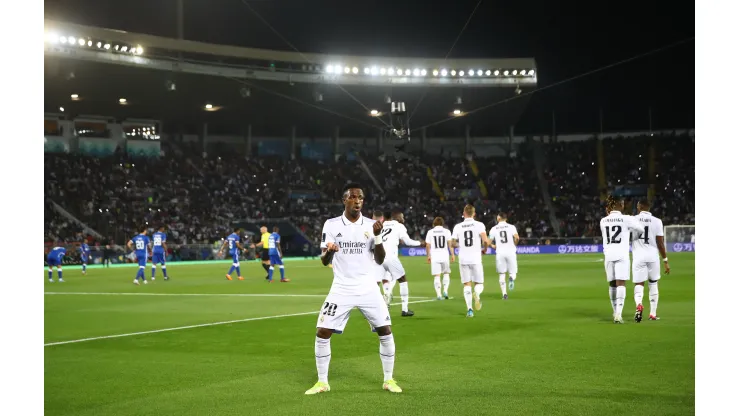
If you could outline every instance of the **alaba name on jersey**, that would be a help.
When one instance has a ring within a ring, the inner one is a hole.
[[[384,221],[381,234],[386,252],[386,258],[391,257],[398,257],[398,248],[401,241],[408,246],[420,246],[419,242],[411,239],[405,226],[405,225],[394,220]]]
[[[653,216],[650,212],[642,211],[634,217],[642,228],[640,232],[634,234],[632,245],[634,259],[644,259],[652,261],[657,261],[659,254],[656,237],[664,235],[663,230],[663,225],[662,220]]]
[[[329,293],[344,295],[363,295],[378,290],[376,283],[377,264],[373,255],[374,243],[373,225],[376,221],[363,216],[353,223],[346,216],[342,215],[326,221],[323,227],[322,234],[321,249],[326,248],[328,243],[336,244],[339,249],[334,255],[332,262],[334,279]]]
[[[489,237],[490,239],[496,247],[496,254],[507,254],[516,253],[516,247],[514,239],[514,236],[518,234],[516,227],[504,221],[502,221],[492,227],[489,233]]]
[[[630,243],[630,234],[633,232],[639,232],[641,227],[634,217],[625,215],[618,211],[611,211],[607,217],[602,218],[600,222],[604,251],[605,261],[616,261],[625,259],[629,259]]]
[[[454,226],[452,233],[452,238],[458,242],[459,251],[458,256],[460,264],[482,264],[481,243],[480,233],[485,235],[486,231],[484,224],[471,218],[466,218],[464,221]]]
[[[435,226],[427,232],[425,242],[429,245],[431,261],[437,263],[449,262],[450,256],[449,247],[449,243],[452,238],[451,232],[447,229],[441,226]]]

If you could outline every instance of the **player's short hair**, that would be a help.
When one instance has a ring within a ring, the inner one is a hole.
[[[475,207],[472,205],[469,204],[464,207],[464,214],[472,218],[475,214]]]
[[[140,227],[140,231],[147,231],[148,229],[148,225],[144,224],[146,225],[141,225]]]
[[[504,220],[506,220],[508,217],[506,213],[504,212],[499,212],[497,215]]]
[[[349,194],[349,190],[354,189],[358,189],[362,190],[362,186],[358,183],[354,182],[350,182],[343,187],[342,192],[342,199],[346,198]]]
[[[444,219],[441,217],[435,217],[433,221],[433,226],[443,226],[445,223]]]
[[[651,205],[650,206],[650,202],[646,199],[639,199],[638,201],[638,205],[646,209],[649,209]]]
[[[279,228],[278,226],[274,226],[273,228],[273,232],[277,232],[275,233],[279,232]]]
[[[166,225],[162,224],[157,228],[160,230],[164,230],[166,229]]]
[[[374,210],[372,216],[373,214],[373,219],[379,219],[380,217],[384,217],[384,213],[383,212],[379,210]]]
[[[616,197],[612,195],[608,195],[606,199],[606,206],[608,210],[616,210],[616,206],[623,204],[623,200],[620,198]]]
[[[237,233],[240,232],[241,228],[240,230],[240,227],[235,227],[233,231],[235,232],[233,233]]]

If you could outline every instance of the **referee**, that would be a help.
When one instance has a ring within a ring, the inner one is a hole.
[[[270,264],[269,255],[268,244],[270,233],[268,233],[266,225],[260,228],[261,238],[260,242],[255,245],[257,247],[261,247],[261,256],[262,266],[265,270],[267,274],[266,273],[265,279],[269,279],[269,270]]]

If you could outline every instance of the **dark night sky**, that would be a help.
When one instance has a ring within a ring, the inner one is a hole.
[[[484,0],[452,52],[450,57],[535,57],[540,87],[694,36],[694,3],[680,2],[670,4],[652,0],[615,2],[505,1]],[[478,0],[437,1],[407,1],[263,0],[249,2],[258,12],[301,51],[338,54],[444,57]],[[552,110],[556,113],[558,131],[579,132],[599,130],[599,107],[603,108],[605,130],[648,129],[648,107],[652,107],[654,129],[694,127],[694,42],[690,41],[672,49],[534,94],[521,122],[543,132],[550,132]],[[45,17],[84,24],[173,37],[177,35],[176,0],[137,0],[115,1],[83,0],[45,0]],[[259,21],[240,0],[185,0],[185,38],[207,42],[286,50],[291,49]]]

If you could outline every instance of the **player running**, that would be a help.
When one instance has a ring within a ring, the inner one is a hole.
[[[311,395],[330,391],[328,380],[328,373],[331,356],[330,339],[333,333],[342,333],[347,323],[352,309],[356,307],[375,328],[380,342],[380,355],[384,376],[383,389],[396,393],[403,392],[393,378],[393,370],[395,359],[395,344],[391,329],[391,319],[386,305],[374,282],[375,265],[384,263],[386,254],[380,234],[383,227],[382,223],[362,216],[361,211],[364,201],[364,193],[359,184],[352,183],[344,186],[342,201],[345,207],[343,215],[327,220],[323,226],[321,244],[322,252],[321,261],[324,266],[333,264],[333,283],[319,314],[315,344],[315,353],[318,382],[304,394]]]
[[[459,248],[458,256],[461,279],[464,286],[464,296],[467,308],[467,317],[474,317],[472,304],[474,300],[476,310],[480,310],[482,306],[480,296],[483,291],[484,275],[482,261],[482,252],[490,245],[486,233],[485,225],[475,219],[475,207],[471,205],[465,205],[463,212],[464,221],[454,226],[452,233],[453,244]],[[475,287],[471,289],[471,281],[475,283]]]
[[[507,214],[502,212],[497,215],[497,224],[490,229],[489,236],[491,245],[496,251],[496,266],[499,277],[499,282],[504,300],[508,299],[506,287],[506,274],[508,271],[509,277],[509,290],[514,290],[516,277],[518,269],[516,247],[519,241],[519,237],[515,226],[507,223]]]
[[[82,274],[85,275],[86,273],[87,264],[89,260],[90,256],[90,249],[88,244],[83,241],[80,245],[79,249],[80,251],[81,260],[82,266]]]
[[[240,271],[239,252],[245,250],[240,241],[240,228],[236,227],[233,233],[226,238],[219,251],[219,255],[222,255],[224,249],[228,244],[229,254],[233,260],[231,267],[226,275],[226,279],[230,281],[233,280],[231,276],[235,269],[239,280],[244,280]]]
[[[47,262],[49,267],[48,272],[48,278],[50,283],[54,282],[53,281],[53,267],[56,266],[57,270],[58,278],[58,282],[64,282],[62,272],[62,264],[63,258],[66,254],[66,250],[64,247],[56,246],[48,253],[47,258]]]
[[[624,215],[620,212],[624,209],[624,202],[609,195],[606,205],[607,216],[600,221],[600,227],[602,234],[606,274],[609,285],[610,298],[613,308],[613,319],[615,324],[623,324],[622,314],[626,292],[625,281],[630,280],[630,262],[629,253],[631,232],[640,232],[642,227],[633,217]]]
[[[164,280],[169,280],[166,267],[166,259],[167,247],[166,242],[167,238],[164,224],[152,235],[152,257],[151,280],[154,281],[156,272],[156,265],[160,264],[164,278]]]
[[[657,311],[659,294],[658,289],[658,282],[660,278],[660,258],[663,259],[665,274],[669,274],[670,270],[664,242],[663,225],[662,220],[649,213],[650,205],[647,200],[640,200],[637,205],[639,213],[635,218],[642,227],[642,231],[633,238],[632,245],[632,270],[634,286],[634,297],[636,305],[635,319],[636,323],[642,322],[644,285],[648,279],[650,308],[649,320],[658,320]]]
[[[268,245],[270,264],[268,271],[268,282],[271,283],[274,271],[274,266],[278,265],[280,270],[281,282],[288,282],[291,280],[285,278],[285,272],[282,260],[282,254],[280,246],[280,240],[279,229],[276,225],[273,229],[273,233],[269,236]]]
[[[148,249],[150,242],[149,238],[147,235],[147,227],[143,226],[140,233],[131,239],[127,244],[128,249],[130,250],[134,249],[139,267],[135,278],[133,282],[134,284],[139,285],[139,277],[145,285],[148,283],[145,278],[145,271],[148,255]]]
[[[404,215],[399,211],[394,211],[391,216],[392,220],[383,222],[382,238],[386,251],[386,256],[383,265],[384,269],[390,273],[391,280],[383,279],[383,283],[386,305],[391,305],[393,288],[398,281],[402,307],[402,312],[401,316],[406,317],[414,316],[414,312],[408,309],[409,295],[408,282],[406,278],[405,270],[398,257],[398,246],[401,241],[408,246],[418,247],[426,244],[420,241],[411,240],[407,230],[404,224]]]
[[[450,281],[450,263],[455,261],[455,257],[454,250],[450,243],[451,239],[451,232],[446,228],[444,228],[444,219],[441,217],[436,217],[433,221],[433,228],[428,231],[426,237],[425,242],[427,257],[427,263],[431,265],[431,272],[434,277],[434,285],[438,300],[449,299],[448,292]],[[443,274],[443,280],[439,279],[441,274]]]

